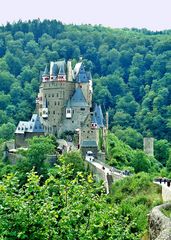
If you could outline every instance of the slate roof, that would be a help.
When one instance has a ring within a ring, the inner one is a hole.
[[[87,107],[88,105],[88,103],[87,103],[82,91],[80,87],[78,87],[75,91],[73,96],[71,97],[70,102],[70,106],[73,107]]]
[[[59,74],[65,74],[66,63],[63,59],[63,61],[52,62],[50,63],[51,65],[51,73],[53,76],[57,76]]]
[[[49,74],[47,64],[42,75],[43,76],[48,76]]]
[[[56,64],[53,64],[52,70],[52,74],[53,76],[57,76],[58,72],[58,69]]]
[[[96,104],[95,109],[94,113],[95,111],[95,115],[97,122],[98,126],[100,127],[104,127],[104,120],[102,111],[101,106]]]
[[[76,64],[74,70],[74,74],[76,82],[83,83],[87,83],[89,79],[88,78],[87,74],[85,70],[82,62],[80,62]]]
[[[95,140],[85,140],[81,142],[81,147],[97,147],[97,144]]]
[[[92,123],[96,123],[97,125],[97,120],[95,114],[95,113],[94,111],[92,116],[91,114],[91,121]]]
[[[42,126],[38,115],[37,114],[33,114],[31,120],[27,122],[25,121],[20,121],[16,129],[15,133],[18,134],[24,134],[25,132],[34,133],[44,133],[43,127]]]
[[[23,133],[26,132],[29,128],[29,122],[24,121],[20,121],[16,129],[15,133],[25,134]]]

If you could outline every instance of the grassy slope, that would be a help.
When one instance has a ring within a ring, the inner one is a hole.
[[[127,178],[123,180],[116,182],[113,186],[111,195],[112,203],[117,203],[119,206],[119,210],[123,215],[127,216],[130,220],[135,222],[135,229],[142,233],[142,237],[148,228],[148,219],[147,215],[149,212],[153,207],[162,203],[161,193],[161,189],[160,186],[153,184],[151,177],[147,174],[143,173],[140,173]]]

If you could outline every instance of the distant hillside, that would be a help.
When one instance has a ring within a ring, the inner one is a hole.
[[[145,29],[140,30],[136,29],[113,29],[100,26],[82,25],[78,26],[74,25],[64,25],[60,22],[47,20],[35,20],[26,22],[19,22],[0,27],[0,138],[10,138],[16,123],[20,120],[28,120],[35,107],[35,99],[38,89],[40,72],[44,69],[45,65],[51,61],[61,59],[73,59],[73,64],[82,56],[84,60],[86,67],[91,70],[94,79],[94,100],[102,104],[104,110],[109,110],[110,126],[113,132],[119,129],[124,132],[128,127],[133,128],[145,136],[153,136],[159,139],[166,139],[171,142],[171,31],[156,32],[152,32]]]

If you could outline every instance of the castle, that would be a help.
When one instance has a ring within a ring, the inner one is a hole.
[[[104,121],[102,111],[100,105],[95,105],[93,110],[92,101],[93,89],[91,73],[86,71],[82,62],[78,62],[72,70],[71,61],[58,61],[56,62],[50,62],[50,69],[46,66],[41,78],[41,84],[40,84],[38,96],[36,100],[36,109],[38,116],[37,116],[43,128],[45,134],[52,134],[59,138],[65,133],[77,132],[79,139],[78,144],[84,148],[85,147],[91,145],[97,148],[99,141],[99,129],[104,137],[105,133]],[[16,130],[16,139],[19,138],[18,128],[22,124],[20,122]]]

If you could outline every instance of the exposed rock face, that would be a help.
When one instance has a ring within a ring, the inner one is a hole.
[[[161,211],[161,209],[170,209],[171,207],[171,203],[167,203],[153,208],[149,215],[149,230],[150,240],[171,240],[171,219],[165,216]]]

